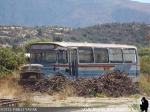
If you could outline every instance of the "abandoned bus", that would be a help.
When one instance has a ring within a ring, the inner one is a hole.
[[[110,44],[90,43],[84,43],[64,42],[45,42],[47,43],[41,42],[43,43],[35,43],[30,46],[30,64],[39,64],[43,66],[42,71],[43,74],[48,75],[54,74],[59,72],[60,73],[69,76],[81,77],[94,76],[100,75],[112,72],[113,71],[118,71],[127,73],[130,77],[136,78],[137,80],[140,73],[139,61],[138,58],[137,49],[135,46],[127,45]]]

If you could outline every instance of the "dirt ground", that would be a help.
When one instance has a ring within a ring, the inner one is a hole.
[[[82,97],[68,97],[64,94],[62,93],[56,94],[52,96],[47,94],[36,92],[32,93],[24,91],[24,89],[16,83],[14,82],[18,82],[16,80],[8,79],[7,78],[7,82],[5,79],[1,80],[0,81],[0,99],[3,98],[15,98],[20,100],[24,103],[21,103],[20,107],[54,107],[58,108],[57,111],[54,110],[54,112],[140,112],[139,111],[140,100],[142,96],[138,97],[138,98],[134,96],[135,97],[130,97],[108,98],[110,97],[102,98],[98,98],[96,97],[92,98],[86,97],[88,98]],[[145,97],[149,99],[149,103],[150,101],[150,97]],[[149,111],[150,112],[150,108]]]
[[[35,95],[30,99],[32,102],[31,106],[32,105],[34,107],[66,107],[67,110],[71,112],[139,112],[139,106],[141,102],[140,101],[141,97],[139,98],[127,98],[123,97],[117,98],[93,98],[75,97],[65,97],[65,98],[61,96],[57,95],[53,96],[45,95],[47,94],[41,95],[40,93]],[[64,112],[66,111],[65,108],[61,108],[61,112],[64,109]],[[67,107],[71,107],[74,109],[69,108]],[[150,98],[148,98],[149,100],[150,103]]]
[[[25,106],[32,107],[56,107],[58,111],[54,110],[54,112],[141,112],[139,110],[140,100],[142,96],[137,98],[138,97],[127,97],[111,98],[105,97],[107,98],[100,98],[96,97],[92,98],[78,97],[68,97],[57,94],[53,96],[47,95],[49,94],[33,93],[25,93],[19,96],[13,96],[16,98],[21,100],[26,103],[20,105],[20,107],[27,107]],[[6,96],[4,95],[0,97],[1,98],[12,98],[14,97],[10,96],[7,94]],[[149,99],[149,103],[150,101],[150,97],[145,97]],[[150,112],[150,110],[148,111]]]

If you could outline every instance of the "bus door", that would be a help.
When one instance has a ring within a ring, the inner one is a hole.
[[[77,49],[76,48],[72,48],[68,50],[69,52],[69,74],[74,77],[77,78],[78,76],[78,62]]]

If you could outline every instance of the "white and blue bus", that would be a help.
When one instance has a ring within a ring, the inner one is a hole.
[[[111,44],[91,43],[84,43],[64,42],[38,42],[40,43],[35,43],[30,45],[30,64],[39,64],[43,66],[42,71],[42,73],[48,76],[59,72],[60,73],[68,76],[79,77],[91,77],[106,74],[114,71],[118,71],[127,73],[129,77],[131,77],[136,80],[139,78],[140,70],[137,48],[135,46],[127,45]]]

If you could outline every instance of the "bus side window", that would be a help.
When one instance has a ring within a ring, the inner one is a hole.
[[[60,63],[64,64],[68,63],[68,58],[67,51],[59,51],[58,54],[58,63]]]
[[[122,63],[123,61],[122,49],[116,48],[110,48],[109,51],[109,58],[111,63]]]
[[[94,48],[95,62],[96,63],[108,63],[109,62],[108,49],[104,48]]]
[[[124,62],[127,63],[136,63],[137,59],[136,58],[136,50],[134,49],[123,49],[123,54]]]
[[[79,62],[82,63],[94,63],[93,49],[91,48],[84,47],[80,47],[78,48],[79,58]]]

